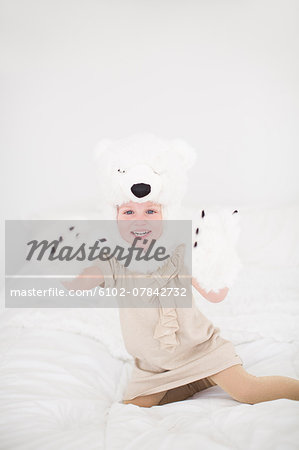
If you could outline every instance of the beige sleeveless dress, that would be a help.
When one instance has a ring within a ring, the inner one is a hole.
[[[130,298],[130,307],[123,307],[122,299],[118,299],[120,323],[125,346],[129,354],[133,356],[135,362],[130,380],[123,396],[123,400],[130,400],[138,396],[147,395],[172,389],[205,378],[229,367],[239,364],[243,365],[242,359],[238,356],[232,343],[220,337],[220,329],[214,326],[212,322],[200,312],[195,303],[191,288],[192,306],[184,308],[175,306],[178,297],[172,297],[174,307],[165,307],[161,296],[153,294],[153,298],[136,296]],[[184,245],[179,245],[161,268],[142,278],[142,286],[161,287],[179,287],[186,286],[186,279],[181,278],[184,254]],[[132,288],[138,286],[138,281],[132,273],[113,257],[111,260],[98,262],[105,280],[105,287],[125,288],[127,292],[132,292]]]

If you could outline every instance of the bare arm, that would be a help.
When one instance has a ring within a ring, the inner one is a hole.
[[[95,287],[104,283],[104,278],[102,273],[100,269],[96,266],[92,266],[85,269],[75,278],[71,280],[65,280],[61,283],[69,290],[89,290]]]
[[[212,291],[207,292],[200,286],[194,277],[192,277],[192,284],[202,296],[211,302],[216,303],[223,301],[225,297],[226,297],[229,290],[228,286],[222,289],[217,293],[211,290]]]

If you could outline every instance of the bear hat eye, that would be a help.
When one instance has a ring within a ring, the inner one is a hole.
[[[118,169],[117,171],[120,173],[125,173],[125,170]]]

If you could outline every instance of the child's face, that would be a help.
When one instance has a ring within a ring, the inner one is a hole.
[[[149,201],[143,203],[129,202],[117,207],[117,222],[120,233],[123,239],[132,244],[136,237],[141,238],[136,242],[136,247],[141,247],[145,249],[150,245],[152,239],[157,240],[161,235],[163,230],[162,221],[162,206]],[[148,243],[142,243],[145,238]]]

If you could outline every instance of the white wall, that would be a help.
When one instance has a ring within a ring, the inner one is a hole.
[[[101,136],[121,137],[137,131],[150,131],[165,137],[183,137],[195,146],[200,154],[200,162],[193,172],[190,188],[205,202],[232,202],[250,205],[299,202],[298,161],[298,2],[285,0],[229,1],[169,0],[163,1],[87,0],[3,0],[1,13],[2,53],[1,57],[3,130],[1,140],[1,177],[2,213],[5,218],[29,217],[30,212],[53,205],[89,201],[95,198],[95,176],[91,157],[93,145]]]

